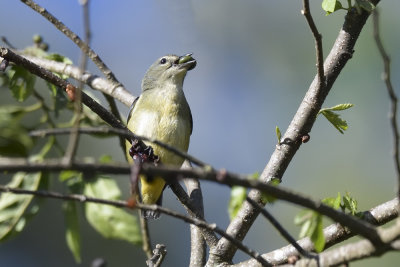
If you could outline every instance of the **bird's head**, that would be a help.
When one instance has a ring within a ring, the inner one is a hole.
[[[178,86],[182,86],[187,71],[191,70],[196,67],[197,62],[192,56],[192,54],[187,54],[183,56],[167,55],[160,58],[154,63],[150,67],[146,73],[143,79],[142,84],[142,89],[143,91],[158,87],[170,83],[172,83]]]

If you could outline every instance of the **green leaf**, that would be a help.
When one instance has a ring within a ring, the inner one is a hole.
[[[322,216],[318,213],[308,209],[299,212],[295,217],[294,221],[296,225],[301,225],[299,236],[300,238],[309,237],[314,244],[316,250],[319,252],[323,250],[325,243],[323,232]]]
[[[349,103],[345,103],[343,104],[339,104],[330,108],[327,108],[321,109],[319,113],[320,113],[327,110],[334,111],[340,111],[348,109],[354,106],[354,104]]]
[[[341,1],[335,0],[323,0],[322,5],[322,9],[327,12],[326,15],[328,15],[338,10],[343,8],[340,2]]]
[[[122,209],[109,205],[90,203],[85,203],[85,215],[91,225],[95,229],[106,238],[124,240],[134,244],[141,244],[141,237],[140,228],[136,217],[126,212]],[[120,192],[114,180],[103,178],[97,178],[95,181],[85,184],[84,191],[85,195],[93,197],[111,200],[115,200],[119,198]]]
[[[234,218],[242,205],[246,198],[247,193],[247,189],[245,187],[237,186],[233,186],[231,190],[231,194],[228,206],[228,212],[231,220]]]
[[[346,129],[347,131],[348,126],[346,121],[340,118],[340,115],[332,111],[340,111],[348,109],[354,106],[354,105],[350,103],[346,103],[344,104],[340,104],[330,108],[324,108],[319,111],[318,115],[323,114],[328,121],[341,133],[343,134]]]
[[[32,94],[35,82],[36,77],[24,68],[19,66],[12,66],[8,72],[9,78],[9,86],[15,99],[18,101],[22,102],[24,101]]]
[[[68,247],[72,253],[76,262],[79,263],[81,262],[81,241],[79,227],[78,214],[77,210],[76,203],[71,201],[63,203],[63,208],[66,221],[66,229],[65,236]]]
[[[343,196],[343,206],[344,208],[349,210],[352,215],[355,215],[357,212],[358,205],[357,200],[350,196],[349,193],[346,193],[346,196]]]
[[[340,115],[336,113],[329,110],[326,110],[321,112],[325,117],[339,132],[343,134],[346,129],[347,131],[348,126],[346,121],[340,118]]]
[[[12,193],[7,193],[3,192],[0,197],[0,240],[4,240],[21,232],[25,227],[27,222],[32,216],[36,214],[38,210],[38,206],[33,206],[28,208],[33,198],[33,195],[20,195]],[[29,190],[37,190],[43,175],[41,172],[27,174],[22,172],[18,172],[13,177],[11,181],[6,185],[7,187],[24,189]]]
[[[341,204],[341,196],[339,191],[338,194],[336,198],[326,198],[322,200],[323,203],[335,209],[339,209]]]
[[[276,126],[276,134],[278,142],[278,146],[281,142],[281,132],[278,126]]]
[[[323,232],[323,226],[322,217],[320,214],[316,214],[318,215],[315,218],[315,227],[310,237],[311,240],[314,244],[315,249],[317,253],[323,251],[325,244],[325,240]]]

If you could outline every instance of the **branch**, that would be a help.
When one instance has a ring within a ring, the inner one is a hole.
[[[204,220],[203,215],[198,213],[184,190],[176,179],[167,179],[167,185],[168,183],[171,189],[178,198],[183,206],[186,210],[190,217],[195,218],[200,220]],[[218,239],[215,235],[213,231],[210,231],[210,229],[204,228],[202,230],[202,235],[206,241],[209,246],[210,247],[211,247],[215,246],[218,241]]]
[[[383,245],[375,228],[370,224],[357,218],[334,209],[322,203],[285,188],[266,184],[257,180],[247,179],[247,176],[240,175],[229,173],[225,170],[217,171],[208,168],[180,169],[165,165],[155,166],[151,164],[143,164],[140,168],[140,173],[149,176],[161,176],[169,183],[176,181],[177,177],[191,177],[199,179],[211,181],[230,186],[235,185],[256,189],[258,192],[262,192],[283,200],[311,209],[318,212],[347,227],[355,233],[360,235],[370,240],[374,245]],[[94,172],[118,174],[129,174],[132,167],[127,164],[100,164],[73,162],[71,166],[62,165],[58,160],[46,160],[41,162],[35,163],[30,162],[25,159],[13,158],[0,158],[0,171],[6,171],[13,172],[22,171],[31,172],[47,170],[47,171],[74,170],[85,172]]]
[[[363,212],[362,218],[369,223],[376,225],[383,225],[392,220],[398,217],[399,202],[397,198],[389,201],[371,209],[368,211]],[[343,227],[338,223],[336,223],[324,228],[325,249],[344,241],[356,235],[352,232],[347,228]],[[270,264],[278,265],[286,263],[289,257],[298,257],[299,254],[296,248],[291,245],[286,246],[262,255]],[[310,238],[307,237],[296,241],[305,251],[314,251],[314,246]],[[247,266],[251,267],[260,265],[252,259],[242,262],[234,266]]]
[[[275,178],[282,178],[288,166],[301,144],[301,138],[310,132],[319,111],[336,79],[348,61],[352,56],[355,44],[364,25],[369,15],[365,10],[358,14],[355,10],[350,10],[345,17],[345,21],[333,46],[324,64],[326,82],[325,86],[321,87],[318,76],[315,77],[286,132],[283,137],[283,143],[277,146],[261,175],[260,180],[266,183]],[[251,206],[248,202],[244,202],[236,217],[232,220],[227,229],[227,233],[242,241],[243,239],[259,214],[258,210]],[[212,265],[223,262],[231,262],[236,250],[235,246],[228,241],[222,238],[219,242],[217,248],[214,250],[209,258],[208,265]],[[261,195],[259,191],[251,190],[248,196],[257,203],[261,203]],[[377,4],[380,0],[374,0],[372,3]]]
[[[116,134],[126,138],[128,140],[134,139],[146,141],[160,146],[193,163],[201,167],[207,166],[207,164],[203,162],[199,159],[187,153],[167,144],[160,141],[154,138],[150,138],[143,136],[137,135],[131,132],[127,129],[119,129],[107,127],[86,127],[78,129],[80,133],[91,134]],[[30,132],[30,136],[41,137],[52,135],[56,135],[69,134],[72,128],[51,128],[47,129],[34,130]]]
[[[330,251],[320,253],[318,262],[313,259],[304,259],[297,261],[295,265],[287,265],[290,266],[307,266],[311,267],[326,266],[335,266],[373,256],[380,256],[387,252],[394,250],[400,250],[400,242],[399,238],[400,234],[400,230],[399,219],[396,224],[387,229],[380,229],[380,234],[387,245],[383,247],[377,247],[372,244],[367,240],[363,240],[356,242],[344,245]]]
[[[165,245],[161,244],[157,244],[155,249],[153,250],[153,254],[151,258],[146,261],[147,266],[150,267],[160,267],[167,253],[167,251]]]
[[[383,60],[384,66],[384,71],[382,75],[382,79],[384,80],[390,100],[391,105],[389,114],[391,126],[392,127],[393,143],[394,148],[393,151],[393,156],[394,160],[398,186],[397,191],[398,196],[400,197],[400,169],[399,146],[399,129],[397,123],[397,102],[398,100],[391,81],[390,57],[386,52],[384,47],[380,36],[379,25],[379,13],[375,8],[372,14],[373,20],[374,37],[379,51]]]
[[[73,65],[67,64],[62,62],[58,62],[46,59],[40,58],[22,54],[22,56],[36,64],[50,71],[66,75],[78,81],[82,81],[89,86],[94,89],[111,96],[125,105],[129,107],[132,104],[136,97],[134,96],[121,85],[116,87],[113,83],[108,80],[86,72],[82,74],[79,72],[79,68]]]
[[[206,244],[202,229],[192,225],[190,225],[191,241],[191,251],[189,267],[203,267],[206,262]],[[202,191],[200,186],[200,182],[196,179],[188,178],[183,179],[189,197],[189,201],[194,209],[195,213],[199,214],[204,219],[204,211]],[[193,168],[188,161],[185,161],[182,168]]]
[[[249,198],[247,196],[246,200],[254,207],[258,209],[261,213],[278,231],[285,239],[286,240],[303,256],[309,258],[318,258],[318,256],[308,252],[301,247],[297,242],[283,227],[268,211],[258,204]]]
[[[83,87],[83,83],[84,82],[80,81],[75,94],[74,105],[75,118],[73,123],[73,127],[71,132],[69,136],[68,144],[64,155],[64,159],[66,164],[70,164],[74,158],[77,150],[79,139],[79,132],[78,134],[80,123],[80,116],[82,112],[82,106],[81,95]],[[85,0],[80,3],[82,7],[83,12],[84,30],[85,33],[84,42],[85,45],[89,46],[90,40],[89,12],[88,5],[90,0]],[[82,74],[86,70],[87,64],[87,57],[84,51],[82,49],[81,51],[79,69],[79,73]]]
[[[303,8],[301,12],[305,17],[308,23],[314,37],[315,41],[316,58],[317,74],[318,79],[319,87],[323,88],[325,85],[324,67],[323,62],[323,53],[322,40],[322,36],[318,31],[311,14],[309,4],[309,0],[303,0]]]
[[[65,195],[57,192],[43,191],[36,191],[10,187],[0,185],[0,192],[19,194],[26,195],[32,195],[40,197],[58,199],[68,201],[76,201],[84,203],[86,202],[109,205],[117,207],[129,208],[128,202],[120,200],[109,200],[96,198],[88,196],[75,194]]]

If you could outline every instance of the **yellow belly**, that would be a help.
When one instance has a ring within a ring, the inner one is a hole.
[[[159,106],[155,109],[145,109],[141,108],[142,102],[140,97],[132,113],[130,121],[128,123],[128,128],[134,133],[138,135],[156,139],[178,149],[186,152],[188,148],[191,129],[190,119],[182,117],[177,110],[178,106],[172,103]],[[149,179],[142,175],[140,176],[141,184],[141,190],[142,202],[145,204],[153,204],[157,202],[161,196],[166,182],[160,177],[153,177]],[[144,141],[145,144],[152,147],[155,155],[159,156],[161,163],[167,165],[182,166],[184,159],[166,149],[148,142]],[[132,164],[132,159],[129,155],[129,149],[131,146],[127,141],[127,151],[128,161]],[[167,116],[162,114],[170,114]]]

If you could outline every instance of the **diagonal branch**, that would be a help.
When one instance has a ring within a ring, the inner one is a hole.
[[[318,76],[315,77],[286,132],[283,137],[283,143],[277,146],[261,175],[260,180],[267,183],[274,178],[282,178],[289,164],[299,148],[301,144],[301,137],[309,133],[313,126],[318,113],[336,79],[345,66],[347,62],[352,56],[354,51],[354,47],[361,31],[370,13],[363,11],[359,13],[354,10],[350,10],[345,17],[345,21],[333,46],[324,64],[326,82],[326,86],[321,86]],[[258,210],[251,206],[248,202],[244,202],[236,217],[231,222],[226,232],[242,241],[259,214]],[[231,262],[236,250],[235,246],[225,239],[223,237],[219,242],[217,247],[213,250],[208,262],[210,266],[220,263],[227,262]],[[261,195],[259,191],[251,190],[248,196],[257,203],[261,203]],[[373,3],[377,4],[380,0],[374,0]]]
[[[22,56],[43,68],[53,72],[66,75],[78,81],[82,81],[89,86],[94,89],[111,96],[125,105],[129,107],[132,104],[136,97],[126,90],[122,85],[115,87],[113,83],[106,79],[86,72],[82,74],[79,70],[79,67],[61,62],[58,62],[51,60],[22,54]]]
[[[317,258],[318,256],[304,250],[297,242],[286,230],[269,212],[257,203],[255,202],[251,199],[247,197],[247,201],[253,206],[257,208],[258,208],[261,213],[278,231],[294,248],[298,251],[298,253],[305,257],[310,258]]]

